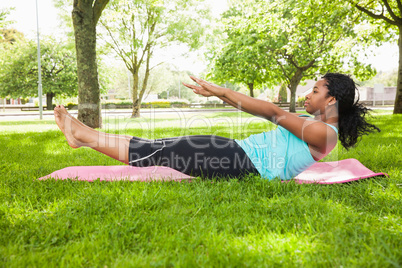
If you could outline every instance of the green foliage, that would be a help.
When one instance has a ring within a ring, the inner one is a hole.
[[[185,100],[156,100],[154,101],[146,102],[142,102],[141,105],[142,108],[164,108],[179,107],[183,108],[189,106],[189,101]],[[132,106],[132,103],[133,104],[131,100],[106,100],[102,101],[102,107],[107,109],[116,108],[128,108],[124,106]],[[77,109],[78,107],[78,103],[68,102],[65,106],[69,109]]]
[[[172,0],[168,1],[152,0],[131,0],[127,1],[119,0],[115,0],[110,2],[108,10],[107,8],[101,20],[103,28],[100,32],[101,36],[107,47],[111,48],[122,61],[133,76],[133,89],[132,93],[134,106],[139,105],[148,87],[149,78],[152,70],[151,61],[155,52],[169,46],[180,44],[184,44],[193,49],[201,47],[205,22],[207,21],[209,10],[202,6],[204,0]],[[144,74],[142,81],[140,81],[140,71],[142,67]],[[133,110],[133,116],[138,116],[139,110]]]
[[[297,101],[300,102],[304,102],[305,101],[305,97],[298,97]]]
[[[56,267],[60,266],[87,267],[282,267],[398,267],[402,261],[402,225],[402,175],[397,156],[401,150],[401,116],[382,111],[372,122],[380,127],[383,131],[363,138],[357,148],[346,151],[339,149],[339,159],[357,158],[370,169],[388,173],[390,178],[378,177],[340,185],[299,185],[292,182],[267,181],[251,176],[244,179],[209,181],[195,179],[191,182],[94,182],[50,180],[40,182],[37,178],[69,166],[121,165],[121,163],[88,149],[71,149],[53,121],[0,121],[0,144],[7,149],[0,151],[0,267]],[[243,133],[252,134],[272,128],[272,123],[237,112],[235,113],[207,114],[187,115],[184,119],[166,116],[152,120],[144,118],[132,120],[119,118],[105,118],[108,132],[154,138],[211,132],[227,137],[242,138]],[[143,127],[148,125],[157,126],[151,132]],[[194,120],[201,123],[194,126]]]
[[[209,72],[207,78],[217,83],[223,84],[227,82],[244,85],[248,87],[250,91],[250,95],[253,95],[253,88],[262,88],[263,85],[269,84],[267,80],[267,73],[265,69],[267,59],[262,51],[255,49],[254,45],[256,40],[254,36],[249,35],[244,27],[246,18],[234,7],[223,15],[222,22],[224,26],[223,34],[216,30],[215,35],[210,44],[206,55],[210,62],[209,67]],[[218,36],[221,39],[218,41]]]
[[[37,58],[37,46],[35,42],[31,41],[23,41],[12,44],[4,44],[3,51],[0,56],[0,96],[10,96],[14,98],[22,97],[37,96],[38,67]],[[41,41],[41,64],[43,91],[44,94],[49,93],[65,96],[76,96],[77,92],[76,63],[74,52],[69,45],[61,44],[50,38]]]
[[[397,41],[397,37],[399,37],[398,45],[401,52],[402,46],[402,31],[401,33],[402,25],[402,6],[401,1],[389,0],[375,1],[360,0],[354,1],[348,0],[352,2],[354,7],[356,7],[355,11],[359,10],[364,17],[369,18],[368,20],[371,24],[376,25],[379,30],[373,35],[378,42],[393,40]],[[402,114],[402,87],[401,89],[402,73],[401,64],[399,64],[398,76],[397,81],[397,86],[394,109],[394,114]],[[402,55],[400,52],[399,56],[399,63],[402,63]]]
[[[14,8],[2,8],[4,9],[0,9],[0,30],[5,28],[7,26],[13,23],[12,21],[7,20],[7,17],[13,9]],[[1,35],[0,34],[0,40],[4,38]]]
[[[360,86],[368,86],[372,87],[376,84],[382,84],[387,87],[395,87],[397,84],[398,73],[396,69],[395,70],[387,72],[378,72],[376,76],[369,80],[359,83]]]
[[[278,102],[287,102],[287,88],[285,84],[282,84],[279,90],[278,97]]]
[[[365,78],[370,77],[376,73],[369,65],[365,65],[358,61],[354,47],[364,47],[363,39],[358,37],[366,33],[360,33],[356,28],[357,19],[350,10],[352,9],[347,2],[341,2],[311,0],[297,1],[293,0],[281,1],[265,1],[249,0],[236,3],[226,15],[226,27],[225,32],[227,36],[224,40],[224,47],[215,57],[211,71],[213,75],[220,79],[232,76],[238,81],[245,83],[252,80],[249,75],[253,74],[257,83],[272,85],[286,82],[291,92],[291,101],[294,105],[296,87],[302,80],[314,78],[319,74],[323,74],[327,72],[347,72],[353,74],[358,78]]]
[[[24,40],[24,34],[14,29],[0,29],[0,43],[8,43],[12,44],[20,40]]]
[[[359,13],[359,18],[361,22],[364,22],[364,26],[360,29],[367,33],[365,36],[371,39],[372,43],[374,41],[378,45],[385,41],[388,42],[396,42],[398,38],[399,29],[397,28],[402,24],[400,19],[396,19],[398,16],[401,17],[401,8],[396,1],[392,0],[376,0],[372,1],[366,0],[349,0],[349,1],[353,7],[353,12]],[[366,27],[369,25],[374,27]]]
[[[117,56],[124,61],[127,68],[131,73],[133,77],[133,90],[132,94],[134,104],[139,105],[148,87],[148,83],[152,67],[150,61],[156,51],[175,44],[183,43],[192,48],[196,48],[200,47],[204,29],[202,26],[208,14],[208,10],[202,6],[203,1],[197,0],[186,1],[180,0],[161,1],[157,0],[138,0],[124,1],[116,0],[110,2],[109,8],[105,12],[101,22],[103,29],[101,36],[108,47],[114,50]],[[140,71],[142,67],[144,74],[142,81],[140,81]]]

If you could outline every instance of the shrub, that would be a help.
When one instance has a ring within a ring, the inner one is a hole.
[[[170,108],[171,106],[171,105],[170,101],[166,100],[156,100],[158,101],[154,101],[142,103],[142,107],[145,108]]]
[[[66,108],[69,110],[73,109],[77,109],[78,108],[78,104],[77,103],[69,102],[66,104]]]
[[[220,104],[223,102],[219,100],[209,100],[204,103],[209,104]]]
[[[303,107],[305,102],[305,97],[300,97],[297,99],[298,107]]]

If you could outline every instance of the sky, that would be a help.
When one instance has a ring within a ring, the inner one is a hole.
[[[24,33],[27,38],[36,38],[37,32],[36,1],[34,0],[0,0],[0,9],[7,7],[16,7],[7,18],[16,22],[12,27]],[[385,72],[397,69],[398,65],[398,48],[397,44],[386,44],[381,47],[373,49],[375,55],[371,55],[369,59],[361,59],[366,63],[370,63],[379,71],[383,71]],[[57,35],[59,22],[57,11],[53,4],[53,0],[37,0],[38,5],[39,23],[39,29],[40,35]],[[178,54],[172,62],[182,70],[189,70],[196,74],[200,73],[205,67],[205,62],[195,55],[191,55],[186,58],[182,57]],[[211,4],[215,15],[219,14],[227,8],[226,0],[208,0]]]

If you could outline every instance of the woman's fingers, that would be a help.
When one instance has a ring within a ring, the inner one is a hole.
[[[191,79],[201,86],[206,86],[210,84],[204,80],[203,80],[199,78],[193,77],[195,76],[190,76]]]
[[[203,88],[199,86],[189,84],[185,83],[181,83],[185,86],[193,90],[194,93],[207,97],[212,96],[212,94]]]
[[[216,97],[224,96],[225,92],[227,89],[201,79],[192,76],[189,77],[198,84],[199,84],[202,89],[210,94],[210,96],[218,96]],[[205,96],[204,93],[203,95]]]
[[[189,84],[182,82],[183,85],[191,89],[196,90],[197,88],[197,86]]]
[[[183,82],[182,84],[187,87],[193,90],[193,92],[199,94],[199,90],[200,88],[194,85],[188,84]]]

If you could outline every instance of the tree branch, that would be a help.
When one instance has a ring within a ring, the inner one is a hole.
[[[152,57],[152,53],[148,50],[148,53],[146,61],[146,67],[145,76],[143,82],[142,88],[140,92],[139,99],[141,101],[145,92],[147,88],[148,81],[150,73],[150,58]]]
[[[282,55],[289,60],[290,63],[298,69],[301,68],[298,65],[297,61],[294,59],[294,55],[291,55],[287,54],[287,53],[286,49]]]
[[[103,11],[106,6],[109,2],[109,0],[95,0],[95,2],[92,9],[93,11],[93,21],[95,26],[96,26]]]
[[[110,44],[109,42],[105,40],[108,45],[109,43],[112,48],[124,62],[126,66],[129,71],[133,72],[136,66],[133,65],[137,63],[136,62],[132,62],[132,65],[129,64],[124,56],[127,53],[123,50],[125,49],[120,48],[119,44],[114,37],[109,28],[107,25],[101,22],[103,26],[104,26],[112,40],[114,44],[115,45]]]
[[[396,0],[397,2],[398,8],[400,12],[401,15],[402,13],[402,4],[400,0]]]
[[[354,4],[357,9],[365,13],[371,17],[375,19],[380,19],[384,20],[390,24],[394,25],[398,25],[397,22],[394,21],[384,16],[383,13],[379,15],[375,14],[364,7],[363,7],[358,4]]]
[[[382,1],[387,9],[391,16],[394,20],[395,21],[399,21],[400,19],[393,11],[388,2],[388,0],[382,0]]]
[[[63,71],[65,68],[64,66],[63,68],[62,68],[58,70],[54,73],[56,75]]]
[[[315,59],[312,60],[306,65],[300,68],[301,70],[302,68],[303,72],[307,70],[313,66],[315,62]]]
[[[150,71],[159,66],[167,62],[161,62],[159,63],[154,66],[150,67]]]
[[[282,70],[283,74],[288,80],[289,82],[290,80],[290,79],[288,75],[287,75],[285,70],[283,66],[277,58],[275,58],[275,60],[278,64]]]

